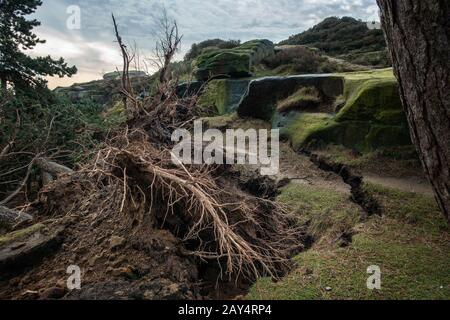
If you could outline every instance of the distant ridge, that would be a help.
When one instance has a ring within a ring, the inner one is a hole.
[[[329,17],[309,30],[292,36],[288,39],[281,42],[280,45],[304,45],[317,48],[331,56],[339,56],[350,61],[359,58],[355,55],[366,53],[372,53],[377,52],[385,56],[383,57],[377,57],[381,59],[387,58],[387,49],[386,44],[382,30],[377,28],[373,28],[369,29],[367,22],[348,17],[339,18],[335,17]],[[386,65],[387,61],[380,61],[374,64]],[[368,61],[368,64],[373,65],[374,63]]]

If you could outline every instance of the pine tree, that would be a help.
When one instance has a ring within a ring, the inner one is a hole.
[[[38,38],[33,32],[33,28],[39,26],[40,22],[36,20],[27,20],[26,16],[35,12],[38,6],[42,5],[42,0],[0,0],[0,80],[2,88],[6,88],[8,83],[13,85],[15,90],[21,90],[46,85],[45,76],[60,76],[58,77],[71,76],[77,72],[76,67],[69,67],[61,57],[59,60],[53,60],[50,56],[33,58],[25,53],[32,49],[38,44],[45,43],[45,41]]]

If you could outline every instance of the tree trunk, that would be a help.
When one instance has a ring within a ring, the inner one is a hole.
[[[435,191],[436,199],[446,218],[450,220],[450,72],[450,2],[446,0],[376,0],[381,10],[381,20],[392,59],[396,76],[399,82],[400,93],[409,122],[412,139],[416,147],[427,175]]]

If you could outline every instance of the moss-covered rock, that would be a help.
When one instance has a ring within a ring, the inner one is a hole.
[[[219,79],[208,82],[198,100],[198,106],[205,111],[212,112],[213,114],[222,115],[235,112],[242,97],[245,93],[248,86],[249,80],[240,80]]]
[[[345,81],[344,95],[345,103],[336,116],[319,114],[309,114],[291,115],[284,132],[295,148],[300,149],[309,145],[313,142],[318,142],[326,144],[339,144],[362,152],[393,147],[411,145],[410,135],[406,118],[398,92],[398,85],[391,70],[369,71],[344,75]]]
[[[303,87],[297,91],[292,95],[285,99],[278,102],[277,107],[277,112],[285,112],[291,110],[295,110],[300,111],[308,109],[312,109],[317,108],[321,101],[320,92],[314,87]]]
[[[366,81],[362,80],[353,90],[353,92],[349,93],[349,97],[345,105],[336,116],[336,121],[386,121],[391,124],[394,123],[398,125],[402,123],[406,123],[406,118],[403,112],[402,104],[398,92],[398,85],[395,79],[371,79]],[[394,120],[390,120],[389,116],[394,116]]]
[[[300,76],[278,77],[268,77],[252,80],[249,85],[247,92],[240,103],[238,109],[238,114],[242,117],[251,117],[269,121],[275,116],[278,102],[287,98],[303,87],[313,87],[317,89],[322,96],[329,98],[335,98],[343,93],[343,79],[341,76],[319,75],[298,75]]]
[[[370,130],[370,124],[362,121],[336,122],[332,116],[328,114],[318,113],[300,113],[288,124],[286,128],[282,130],[282,135],[286,137],[291,143],[295,150],[299,150],[313,143],[337,144],[361,150],[366,149],[366,142],[365,138]]]
[[[247,42],[236,48],[230,49],[223,49],[213,50],[205,53],[196,58],[193,63],[195,76],[199,80],[205,80],[218,77],[224,78],[229,77],[236,78],[247,77],[251,75],[251,68],[253,65],[258,63],[267,56],[274,54],[274,46],[272,42],[268,40],[254,40]]]

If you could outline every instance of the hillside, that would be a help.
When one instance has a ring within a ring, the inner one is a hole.
[[[367,26],[365,22],[349,17],[338,18],[336,17],[330,17],[308,30],[292,36],[288,39],[281,42],[280,45],[304,45],[317,48],[328,55],[341,58],[350,62],[358,64],[385,67],[390,65],[384,37],[382,30],[370,30]]]

